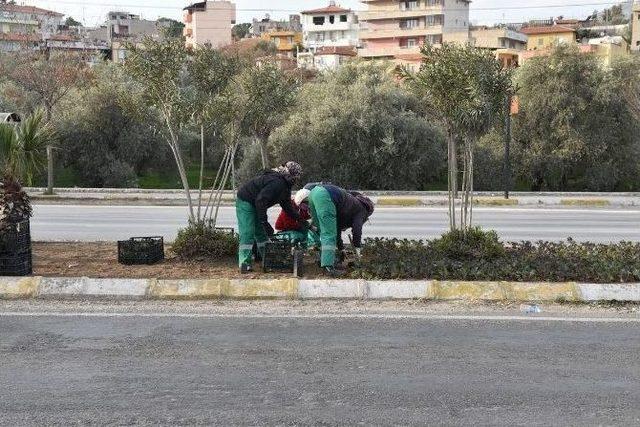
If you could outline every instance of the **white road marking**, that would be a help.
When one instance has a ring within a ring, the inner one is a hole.
[[[297,314],[293,313],[281,314],[235,314],[213,313],[134,313],[112,312],[0,312],[0,317],[58,317],[62,318],[81,317],[112,318],[188,318],[207,319],[230,318],[267,319],[361,319],[398,320],[423,320],[446,321],[464,320],[475,321],[519,321],[579,323],[640,323],[640,317],[630,318],[605,317],[601,318],[593,317],[571,317],[496,315],[440,315],[418,314],[365,314]]]

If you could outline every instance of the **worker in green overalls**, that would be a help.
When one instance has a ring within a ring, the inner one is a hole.
[[[252,271],[252,249],[255,242],[260,253],[264,256],[264,248],[269,237],[273,236],[274,230],[268,221],[267,210],[277,204],[294,220],[299,220],[299,214],[291,205],[291,191],[293,184],[302,176],[302,168],[297,162],[288,162],[273,170],[265,171],[242,186],[237,193],[236,210],[240,242],[239,251],[239,265],[241,273],[248,273]]]
[[[339,276],[340,272],[336,268],[336,252],[343,249],[343,244],[341,236],[343,230],[352,228],[353,244],[356,250],[356,254],[360,256],[362,233],[362,228],[374,211],[374,204],[370,199],[358,193],[351,193],[335,185],[315,185],[309,195],[309,205],[313,224],[319,229],[321,245],[321,266],[326,274],[333,277]]]

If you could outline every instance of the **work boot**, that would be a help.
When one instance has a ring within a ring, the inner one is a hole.
[[[247,264],[243,264],[240,268],[240,272],[243,274],[247,274],[253,272],[253,270],[252,266]]]
[[[345,271],[336,269],[335,267],[331,266],[329,267],[323,267],[323,273],[328,276],[334,278],[339,278],[344,276],[345,275]]]

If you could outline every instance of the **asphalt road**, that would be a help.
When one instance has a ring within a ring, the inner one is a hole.
[[[126,206],[94,206],[36,205],[32,226],[32,235],[35,240],[46,241],[74,240],[83,241],[106,240],[111,241],[136,236],[162,235],[169,241],[174,239],[178,228],[187,224],[185,207]],[[496,229],[505,240],[562,240],[569,237],[597,242],[607,242],[625,240],[640,241],[640,210],[607,209],[513,208],[475,208],[475,223],[487,229]],[[364,235],[370,237],[432,238],[446,231],[448,221],[446,208],[382,208],[377,210],[369,224],[365,226]],[[221,210],[219,226],[235,227],[235,215],[233,207],[225,207]],[[271,216],[275,216],[278,212],[272,209]]]
[[[562,318],[520,320],[487,316],[467,319],[452,317],[363,315],[342,317],[289,314],[173,314],[99,313],[28,314],[0,311],[0,424],[9,426],[62,424],[159,425],[634,425],[640,424],[640,335],[637,318],[627,323],[605,318],[578,321]]]

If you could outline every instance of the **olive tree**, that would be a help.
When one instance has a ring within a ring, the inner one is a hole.
[[[30,103],[35,104],[28,107],[31,113],[41,107],[44,111],[44,121],[51,122],[54,110],[60,103],[73,89],[81,86],[91,81],[92,72],[87,66],[82,55],[69,53],[55,53],[47,56],[22,52],[16,54],[8,54],[0,63],[0,72],[10,84],[5,90],[5,96],[11,97],[11,95],[29,98]],[[46,149],[48,160],[48,177],[47,194],[53,194],[53,148],[50,144]],[[10,91],[17,87],[20,91]]]
[[[304,168],[306,178],[311,181],[331,181],[350,188],[390,190],[426,189],[442,176],[445,151],[444,139],[438,128],[424,119],[424,106],[417,97],[399,85],[392,69],[387,66],[368,62],[346,64],[338,70],[324,75],[316,81],[305,84],[299,94],[294,111],[282,126],[275,130],[270,140],[277,161],[285,161],[291,158],[297,159]]]
[[[422,50],[423,59],[420,71],[414,74],[404,70],[402,74],[416,93],[424,97],[429,106],[429,113],[441,122],[445,130],[448,148],[448,176],[450,229],[461,229],[464,233],[471,228],[473,217],[474,147],[479,138],[488,133],[497,121],[505,104],[505,100],[511,90],[511,69],[504,69],[491,53],[466,45],[450,44],[446,43],[439,47],[425,45]],[[459,225],[456,219],[455,195],[458,189],[458,151],[457,142],[462,142],[462,174],[460,216]]]
[[[125,63],[125,69],[144,89],[145,97],[149,105],[158,109],[164,123],[164,133],[165,139],[174,157],[180,178],[187,200],[190,221],[196,222],[197,220],[183,157],[183,144],[180,138],[181,130],[188,125],[191,119],[189,112],[189,102],[185,87],[186,72],[185,65],[188,57],[188,53],[182,40],[176,39],[170,39],[163,41],[157,41],[148,37],[139,45],[128,44],[129,54]]]

